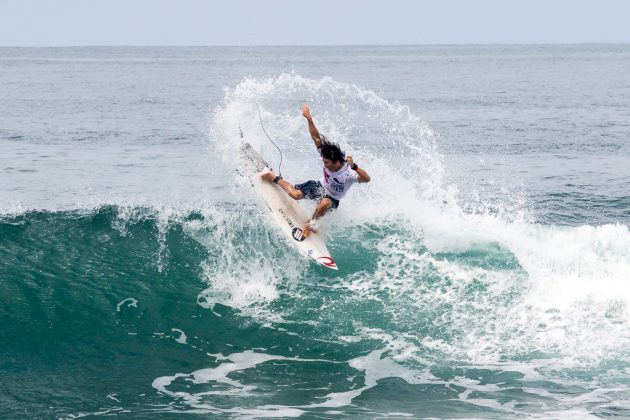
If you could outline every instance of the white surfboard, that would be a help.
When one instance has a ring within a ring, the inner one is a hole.
[[[261,173],[270,169],[259,153],[252,148],[250,144],[245,142],[241,148],[244,159],[251,167],[247,174],[250,178],[255,189],[261,197],[273,215],[275,220],[283,233],[296,248],[304,255],[311,258],[320,264],[334,270],[338,270],[336,263],[330,255],[319,233],[313,233],[305,238],[302,234],[302,228],[309,218],[306,212],[297,201],[293,199],[278,185],[260,180]]]

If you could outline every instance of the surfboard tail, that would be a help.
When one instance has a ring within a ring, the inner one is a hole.
[[[338,268],[336,262],[329,256],[323,256],[317,258],[317,262],[329,268],[334,270],[338,270]]]

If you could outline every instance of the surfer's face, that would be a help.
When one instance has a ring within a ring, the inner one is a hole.
[[[333,161],[324,157],[322,159],[325,168],[332,172],[335,172],[339,170],[343,166],[343,162],[339,162]]]

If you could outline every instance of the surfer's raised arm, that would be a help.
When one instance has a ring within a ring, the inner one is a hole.
[[[347,156],[346,159],[348,166],[358,174],[357,182],[362,183],[366,183],[370,181],[371,179],[370,177],[365,170],[361,168],[356,164],[354,162],[352,156]]]
[[[310,113],[310,109],[308,105],[304,104],[302,111],[303,116],[307,119],[309,128],[309,132],[314,142],[317,149],[320,149],[322,145],[321,137],[317,129],[314,124],[313,120]]]

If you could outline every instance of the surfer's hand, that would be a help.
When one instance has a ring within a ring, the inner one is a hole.
[[[353,163],[353,159],[352,156],[347,156],[346,159],[347,164],[351,167],[352,167],[354,162]]]
[[[307,119],[309,120],[312,118],[310,113],[310,109],[308,105],[309,104],[304,104],[303,107],[302,111],[302,115]]]

